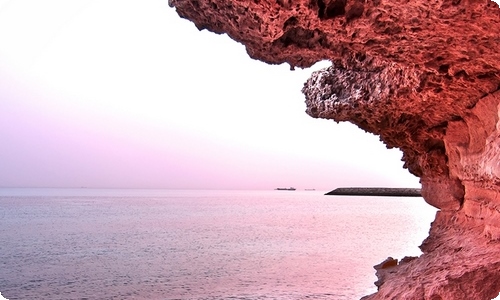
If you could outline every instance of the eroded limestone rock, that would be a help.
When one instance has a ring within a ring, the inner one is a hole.
[[[397,147],[402,150],[406,168],[421,179],[423,196],[428,203],[440,209],[432,225],[429,236],[421,246],[423,255],[416,259],[404,260],[387,271],[378,282],[379,292],[365,299],[491,299],[500,293],[500,122],[500,10],[497,4],[488,0],[411,0],[169,0],[180,16],[193,21],[198,28],[226,34],[245,45],[250,56],[271,64],[289,63],[291,67],[307,67],[320,60],[330,60],[333,66],[314,73],[304,86],[308,114],[313,117],[352,122],[364,130],[377,134],[389,148]]]

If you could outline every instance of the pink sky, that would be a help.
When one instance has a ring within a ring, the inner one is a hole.
[[[241,45],[224,36],[198,31],[193,24],[178,17],[165,1],[96,1],[34,0],[12,1],[0,0],[0,167],[0,187],[81,187],[152,188],[270,189],[281,186],[327,190],[340,186],[419,186],[418,179],[402,169],[401,154],[397,149],[387,150],[377,137],[364,132],[350,124],[337,124],[332,121],[312,119],[305,114],[304,98],[300,91],[311,70],[289,71],[288,65],[271,66],[250,59]]]

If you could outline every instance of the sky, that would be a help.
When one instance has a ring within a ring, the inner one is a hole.
[[[291,71],[288,65],[269,65],[249,58],[243,46],[223,35],[197,30],[193,23],[180,18],[165,0],[0,0],[0,187],[166,188],[171,189],[269,189],[292,186],[301,189],[329,190],[343,186],[373,186],[420,187],[419,180],[404,168],[399,149],[387,149],[377,136],[367,133],[351,124],[311,118],[306,113],[302,86],[313,70],[328,66],[329,62],[321,62],[309,69]]]

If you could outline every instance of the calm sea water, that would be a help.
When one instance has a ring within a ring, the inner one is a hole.
[[[400,258],[406,255],[420,255],[418,246],[426,236],[435,211],[420,198],[350,197],[323,196],[321,191],[203,191],[48,189],[0,189],[0,292],[8,299],[223,299],[227,300],[314,299],[356,299],[376,291],[373,282],[377,280],[372,267],[389,256]]]

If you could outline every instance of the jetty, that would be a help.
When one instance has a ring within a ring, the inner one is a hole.
[[[332,190],[324,195],[331,195],[354,196],[383,196],[406,197],[421,197],[421,188],[392,188],[370,187],[343,187]]]

